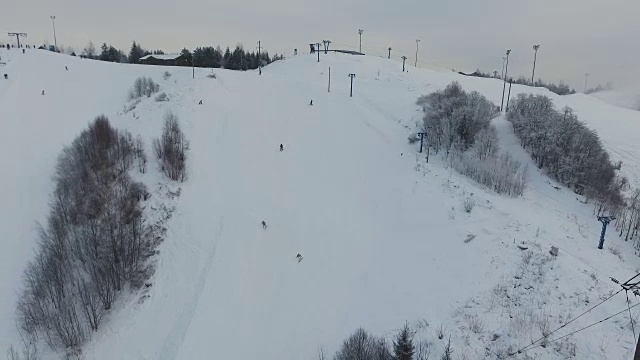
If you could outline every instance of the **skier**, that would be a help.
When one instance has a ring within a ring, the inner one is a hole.
[[[301,254],[299,252],[296,257],[296,258],[298,261],[299,264],[301,262],[303,258]]]
[[[312,106],[313,105],[313,101],[311,98],[309,105]]]
[[[283,150],[283,144],[280,144],[280,152],[284,151]]]
[[[45,95],[45,91],[43,89],[42,91],[42,95]]]
[[[4,76],[5,79],[8,79],[8,74],[5,73]]]
[[[68,68],[69,67],[65,66],[65,70],[68,70]]]
[[[267,225],[265,221],[262,221],[262,226],[265,231],[267,229]]]
[[[203,100],[200,100],[199,103],[199,105],[202,105],[203,104]]]

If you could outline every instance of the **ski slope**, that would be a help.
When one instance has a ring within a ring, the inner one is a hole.
[[[610,234],[605,245],[623,249],[625,260],[596,247],[600,228],[590,208],[535,168],[515,138],[509,123],[502,117],[494,119],[502,150],[529,164],[529,187],[523,197],[514,199],[495,195],[447,168],[439,156],[432,154],[428,164],[406,140],[422,116],[415,104],[416,98],[458,80],[467,91],[477,90],[499,105],[503,84],[493,79],[464,77],[454,73],[416,69],[402,74],[402,63],[378,58],[337,54],[314,56],[302,55],[267,66],[262,73],[225,71],[196,69],[196,80],[191,79],[191,69],[112,64],[37,51],[2,53],[10,79],[0,81],[0,168],[6,171],[1,188],[0,222],[5,250],[0,267],[0,349],[19,341],[13,321],[21,271],[31,257],[36,237],[34,222],[45,220],[56,156],[96,115],[106,114],[114,125],[143,136],[147,143],[161,132],[162,117],[168,109],[177,114],[190,141],[189,176],[181,188],[165,242],[159,247],[158,265],[148,297],[133,293],[123,299],[82,352],[85,359],[313,359],[321,346],[331,355],[358,326],[390,339],[401,325],[426,320],[430,325],[416,326],[416,337],[432,341],[433,357],[439,357],[444,345],[434,334],[440,324],[447,328],[457,353],[483,359],[487,348],[525,346],[537,337],[537,328],[518,330],[513,322],[522,309],[549,314],[554,329],[560,316],[578,315],[620,288],[607,278],[628,279],[639,265],[628,244]],[[560,106],[569,105],[600,134],[608,149],[625,162],[623,169],[631,177],[640,178],[637,159],[638,115],[581,96],[559,97],[544,90],[514,85],[511,93],[534,92],[547,94]],[[571,337],[578,359],[628,359],[635,343],[627,319],[623,315]],[[151,76],[171,100],[160,103],[147,99],[125,113],[126,95],[136,76]],[[619,294],[569,326],[566,332],[580,328],[625,308],[625,297]],[[542,260],[533,272],[523,261],[522,241],[532,250],[535,259],[544,259],[552,244],[562,249],[556,260]],[[529,352],[541,359],[555,359],[570,353],[570,348],[549,346]],[[520,297],[519,308],[506,302],[496,289],[513,284]],[[482,318],[486,328],[479,334],[468,331],[467,319],[473,315]],[[462,200],[471,196],[477,205],[470,215],[462,211]],[[159,185],[166,181],[155,171],[145,180]],[[355,73],[354,98],[349,98],[349,73]],[[520,271],[533,287],[513,283]],[[331,92],[327,92],[328,66],[331,70]],[[469,233],[476,236],[470,243],[463,242]],[[162,79],[165,69],[173,76]],[[609,127],[626,130],[616,134]]]

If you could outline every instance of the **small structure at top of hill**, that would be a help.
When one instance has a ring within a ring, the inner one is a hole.
[[[176,66],[187,66],[191,65],[190,61],[185,55],[181,54],[168,55],[166,54],[150,54],[152,55],[147,55],[140,58],[140,64],[153,65]]]

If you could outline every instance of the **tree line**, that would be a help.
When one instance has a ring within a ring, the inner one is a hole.
[[[334,360],[428,360],[433,350],[433,344],[423,339],[419,340],[414,339],[415,332],[406,324],[399,330],[394,339],[390,344],[383,338],[372,335],[362,328],[358,329],[345,340],[333,357]],[[445,346],[443,352],[439,358],[443,360],[453,360],[453,350],[450,339]],[[318,360],[328,360],[321,347],[318,353]]]
[[[537,79],[533,84],[529,78],[522,75],[516,78],[512,78],[514,84],[518,84],[537,87],[543,87],[558,95],[564,95],[575,94],[576,92],[574,88],[569,87],[569,85],[562,81],[560,81],[557,83],[550,82],[546,82],[542,79]],[[501,79],[496,70],[492,73],[486,73],[479,69],[476,70],[476,71],[470,74],[466,74],[461,72],[458,72],[463,75],[470,76],[488,78],[492,78]]]
[[[127,284],[140,288],[149,275],[146,259],[153,253],[153,235],[145,216],[143,203],[150,196],[145,185],[132,179],[128,172],[137,156],[136,145],[130,133],[113,128],[106,117],[99,116],[68,146],[64,148],[58,160],[54,176],[55,186],[46,227],[40,229],[39,244],[35,259],[28,264],[24,274],[24,289],[18,304],[20,328],[33,340],[44,339],[52,348],[77,348],[88,339],[92,331],[97,331],[103,318]]]
[[[186,48],[182,49],[180,54],[186,56],[190,65],[192,60],[195,67],[222,68],[233,70],[245,70],[256,69],[260,66],[265,66],[275,61],[284,59],[284,55],[280,55],[276,54],[271,57],[267,51],[256,52],[244,50],[243,45],[237,45],[232,51],[228,46],[224,52],[220,46],[214,47],[210,46],[202,47],[198,47],[192,52]],[[104,61],[135,64],[140,63],[140,58],[149,55],[165,54],[161,49],[150,51],[145,49],[138,43],[134,41],[130,49],[128,55],[111,45],[103,43],[98,52],[91,41],[83,50],[81,56]]]
[[[519,94],[516,98],[511,100],[510,110],[507,114],[507,118],[513,125],[515,134],[520,140],[522,146],[528,151],[538,167],[547,171],[548,175],[572,189],[578,194],[585,196],[587,200],[595,199],[599,213],[606,211],[616,211],[624,206],[623,189],[629,186],[626,178],[618,176],[617,171],[621,168],[621,163],[614,164],[602,144],[596,132],[581,122],[568,106],[561,111],[556,110],[551,99],[543,95]]]

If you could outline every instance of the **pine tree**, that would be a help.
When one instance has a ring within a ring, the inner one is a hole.
[[[227,47],[223,57],[223,62],[222,66],[226,69],[230,69],[231,57],[231,53],[229,47]]]
[[[101,47],[101,54],[99,55],[99,59],[103,61],[109,61],[108,58],[109,58],[109,54],[108,52],[109,48],[106,43],[103,43]]]
[[[407,322],[401,330],[397,336],[396,341],[393,342],[394,359],[399,360],[412,360],[415,350],[411,333]]]
[[[145,52],[140,45],[133,41],[133,43],[130,50],[128,58],[129,63],[130,63],[134,64],[139,63],[139,59],[144,56]]]
[[[180,54],[185,57],[189,64],[190,66],[191,64],[192,59],[192,55],[191,53],[188,49],[184,48],[183,47]]]

